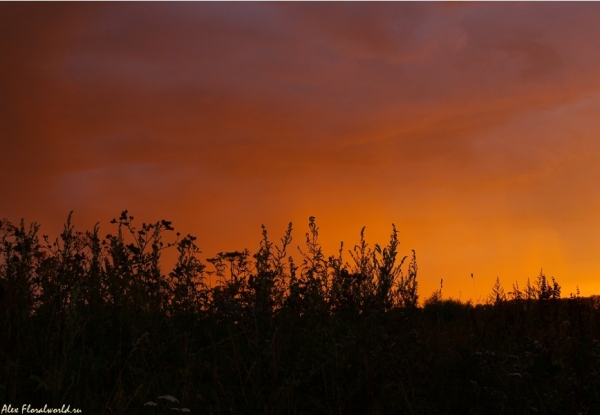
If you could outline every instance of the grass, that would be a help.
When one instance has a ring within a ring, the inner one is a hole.
[[[320,248],[316,223],[312,217],[298,263],[287,253],[292,242],[292,224],[277,244],[271,242],[264,228],[259,252],[223,252],[208,260],[208,266],[199,260],[194,236],[175,234],[169,243],[162,239],[175,232],[168,220],[135,227],[132,217],[126,212],[112,222],[117,231],[100,239],[98,227],[89,232],[76,232],[68,219],[61,237],[54,241],[37,235],[38,226],[0,222],[0,398],[5,404],[60,407],[64,404],[95,414],[142,414],[182,412],[216,414],[600,414],[600,303],[597,298],[561,297],[559,284],[553,279],[548,281],[543,273],[521,293],[517,288],[507,295],[497,280],[486,303],[475,305],[441,297],[441,289],[419,305],[416,254],[400,258],[395,227],[387,247],[368,246],[361,231],[360,240],[345,262],[343,248],[336,256],[326,257]],[[161,253],[167,249],[177,250],[178,260],[169,273],[161,271]],[[220,282],[213,287],[205,284],[210,272]]]

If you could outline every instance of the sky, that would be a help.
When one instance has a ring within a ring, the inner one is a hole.
[[[325,255],[336,255],[341,241],[348,250],[358,243],[362,226],[368,243],[387,244],[394,222],[399,232],[401,255],[417,250],[420,297],[427,298],[444,279],[443,296],[483,301],[498,276],[507,292],[516,280],[522,286],[541,272],[557,278],[565,296],[579,288],[582,295],[600,294],[600,19],[600,3],[539,2],[447,3],[426,2],[242,3],[20,3],[1,2],[0,11],[0,218],[41,223],[40,233],[57,237],[70,211],[78,230],[90,229],[98,221],[103,235],[114,230],[109,221],[126,208],[139,223],[170,219],[178,232],[194,234],[205,258],[220,252],[258,248],[263,223],[274,241],[281,239],[289,221],[293,223],[294,247],[303,245],[309,217],[315,215]]]

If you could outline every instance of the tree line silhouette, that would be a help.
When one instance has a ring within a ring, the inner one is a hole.
[[[328,257],[323,253],[315,218],[311,216],[298,263],[292,255],[292,223],[276,244],[270,240],[263,225],[259,251],[221,252],[202,263],[194,236],[176,233],[171,222],[164,220],[138,226],[127,210],[112,221],[115,231],[101,239],[99,225],[84,233],[74,230],[70,214],[59,238],[39,237],[39,224],[0,222],[0,396],[5,403],[59,406],[66,404],[99,414],[170,413],[176,395],[181,405],[174,409],[209,414],[259,414],[499,413],[600,413],[600,318],[598,298],[561,297],[561,287],[553,277],[549,281],[543,273],[521,290],[516,282],[506,294],[498,278],[484,305],[443,298],[441,288],[419,305],[416,252],[401,257],[397,229],[393,226],[388,245],[368,245],[362,228],[358,245]],[[164,271],[161,259],[166,249],[177,252],[172,269]]]

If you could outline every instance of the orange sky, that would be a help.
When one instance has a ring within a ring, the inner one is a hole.
[[[421,298],[427,298],[444,278],[444,295],[463,299],[485,297],[498,275],[508,292],[512,282],[535,278],[541,269],[561,282],[565,296],[579,286],[583,295],[600,293],[600,24],[600,3],[230,3],[0,3],[0,218],[41,222],[42,232],[56,236],[71,209],[78,228],[89,229],[99,220],[103,234],[113,231],[108,222],[126,208],[140,221],[171,220],[178,231],[194,234],[207,257],[224,250],[257,249],[263,222],[274,240],[280,237],[289,221],[294,222],[295,245],[302,245],[309,216],[316,216],[326,253],[335,254],[341,240],[351,249],[364,225],[369,242],[387,243],[393,221],[399,230],[403,254],[417,249]],[[475,274],[477,294],[469,275]]]

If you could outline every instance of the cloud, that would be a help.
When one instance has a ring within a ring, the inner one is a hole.
[[[216,224],[223,224],[231,236],[244,220],[254,224],[264,218],[305,217],[317,211],[344,233],[344,227],[360,229],[363,221],[407,216],[415,221],[404,226],[426,236],[418,244],[438,250],[461,226],[465,235],[479,235],[477,228],[497,222],[508,234],[497,231],[503,241],[525,224],[536,228],[526,235],[551,235],[575,263],[576,235],[583,235],[582,221],[594,222],[597,147],[594,139],[600,79],[596,73],[600,60],[599,5],[592,3],[484,3],[464,4],[428,3],[201,3],[0,4],[0,46],[5,64],[0,67],[0,118],[4,155],[0,191],[11,196],[0,204],[0,216],[63,219],[70,205],[110,216],[129,206],[166,217],[171,211],[198,227],[216,233]],[[197,208],[214,215],[213,220],[195,218]],[[580,194],[592,195],[587,205]],[[245,210],[232,220],[241,205]]]

